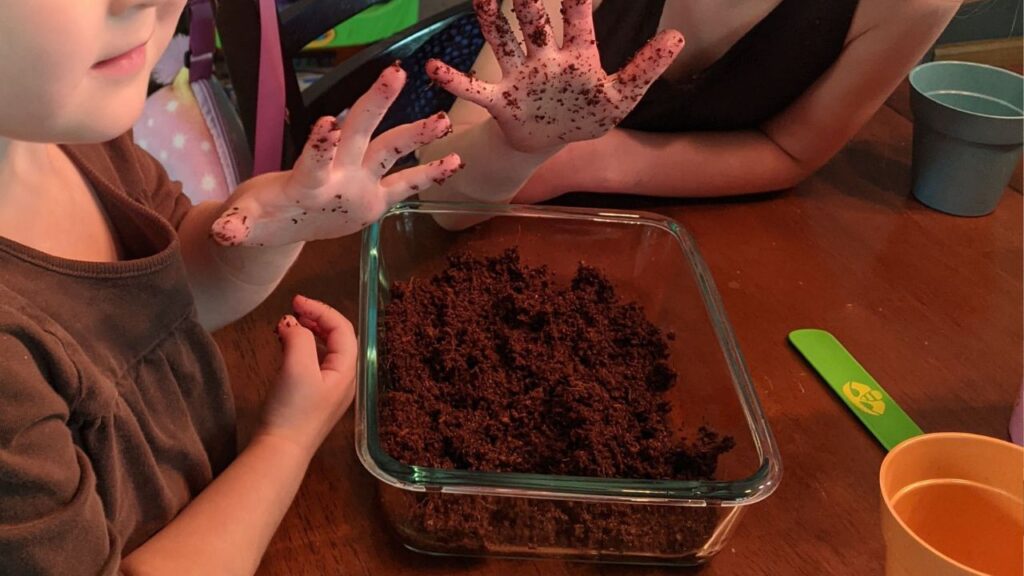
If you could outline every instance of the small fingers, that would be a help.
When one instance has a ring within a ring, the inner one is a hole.
[[[562,0],[562,10],[564,21],[562,49],[574,48],[580,49],[596,45],[596,39],[593,20],[593,11],[592,0]]]
[[[500,67],[504,74],[521,66],[525,59],[525,55],[519,41],[516,37],[507,18],[501,9],[499,0],[474,0],[473,4],[482,33],[494,53]]]
[[[528,57],[543,51],[555,49],[554,35],[549,16],[541,0],[513,0],[515,14],[519,23],[526,44]]]
[[[307,318],[300,316],[296,316],[297,319],[300,324],[310,330],[317,338],[316,346],[318,355],[321,361],[326,353],[326,348],[322,340],[322,335],[320,329],[315,322]]]
[[[451,133],[451,123],[447,115],[443,111],[416,122],[396,127],[379,136],[370,143],[363,166],[378,178],[382,178],[397,160],[426,144]]]
[[[389,205],[395,204],[433,184],[440,185],[465,166],[458,155],[453,153],[433,162],[404,170],[388,176],[381,181],[381,185],[385,192]]]
[[[637,102],[650,86],[668,67],[682,49],[685,43],[684,37],[678,31],[669,29],[661,31],[636,53],[632,59],[616,74],[614,79],[619,90],[627,101]]]
[[[313,333],[308,329],[300,324],[294,316],[285,314],[279,321],[275,330],[282,344],[283,354],[282,374],[300,374],[307,370],[310,360],[316,361],[317,357],[316,343]]]
[[[330,169],[333,164],[341,136],[340,126],[335,118],[327,116],[319,119],[314,126],[307,141],[302,153],[296,161],[292,171],[298,185],[309,189],[318,188],[327,182],[330,174]]]
[[[360,165],[365,152],[373,133],[393,102],[398,96],[406,80],[406,74],[397,61],[396,63],[384,69],[371,88],[350,108],[341,125],[340,143],[334,160],[335,164]]]
[[[461,72],[438,60],[432,59],[427,62],[426,71],[429,77],[438,85],[455,96],[489,109],[494,99],[495,89],[493,85]]]
[[[326,347],[321,369],[337,372],[344,375],[350,372],[354,375],[357,352],[357,342],[353,326],[349,320],[335,309],[322,302],[296,294],[291,305],[305,326],[315,326],[315,332],[324,342]]]

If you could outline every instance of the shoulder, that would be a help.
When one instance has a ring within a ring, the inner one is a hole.
[[[148,161],[146,153],[135,145],[130,131],[107,142],[98,143],[65,145],[64,149],[89,178],[93,180],[99,179],[132,196],[134,192],[145,186],[150,172],[159,169],[159,165],[153,161]]]
[[[859,0],[847,41],[848,43],[873,30],[893,31],[895,33],[906,30],[940,30],[944,28],[962,4],[962,0],[898,0]]]
[[[179,226],[185,214],[191,207],[191,203],[183,192],[179,182],[171,180],[162,164],[134,142],[131,131],[104,143],[81,145],[70,145],[65,147],[68,153],[91,179],[98,179],[143,205],[155,211],[175,228]]]

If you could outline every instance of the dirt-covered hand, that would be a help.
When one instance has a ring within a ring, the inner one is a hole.
[[[654,37],[618,72],[608,75],[601,66],[594,30],[592,0],[562,0],[564,29],[562,46],[557,45],[549,17],[540,0],[514,0],[514,10],[524,37],[525,50],[501,10],[499,0],[473,0],[483,35],[493,50],[502,72],[501,81],[490,83],[460,72],[438,60],[428,61],[427,74],[438,84],[453,94],[486,108],[495,119],[512,147],[525,152],[540,151],[570,142],[597,138],[615,127],[635,106],[649,87],[665,70],[683,47],[684,37],[676,30],[663,30]]]
[[[458,154],[450,154],[433,162],[394,173],[387,174],[398,159],[451,131],[450,121],[444,113],[391,129],[371,141],[371,135],[403,87],[407,74],[396,64],[385,69],[371,89],[356,102],[341,121],[333,117],[322,117],[314,126],[303,151],[292,170],[262,175],[241,185],[211,229],[211,236],[221,245],[278,246],[297,242],[340,237],[356,232],[377,219],[392,205],[433,184],[440,184],[462,167]]]

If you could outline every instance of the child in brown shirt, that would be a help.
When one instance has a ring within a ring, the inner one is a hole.
[[[400,68],[389,68],[339,126],[332,118],[321,119],[294,170],[261,176],[243,184],[226,203],[191,205],[176,183],[126,133],[142,110],[150,69],[168,42],[186,0],[37,0],[0,4],[0,274],[0,574],[238,574],[254,572],[270,538],[296,492],[313,453],[351,401],[357,345],[351,324],[331,307],[298,296],[278,326],[284,363],[265,407],[262,428],[239,454],[235,453],[233,408],[224,365],[208,332],[246,314],[273,289],[306,241],[354,233],[402,198],[452,174],[460,165],[455,154],[428,165],[385,176],[395,159],[449,131],[444,115],[395,129],[370,142],[370,134],[405,82]],[[326,355],[318,361],[317,340],[324,342]]]

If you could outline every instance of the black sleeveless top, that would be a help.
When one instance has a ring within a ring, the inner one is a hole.
[[[691,77],[677,80],[659,79],[651,87],[640,103],[620,125],[625,128],[653,132],[729,130],[755,127],[783,110],[815,82],[838,57],[844,45],[858,0],[784,0],[757,24],[717,61]],[[657,32],[665,0],[605,0],[595,12],[594,21],[603,67],[610,72],[619,70],[645,42]]]

